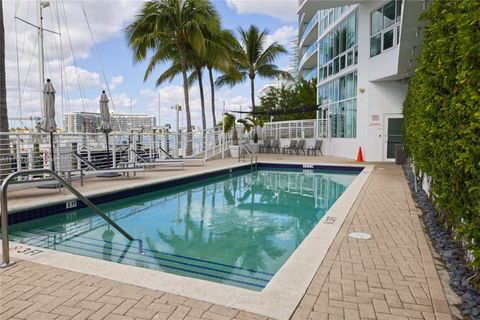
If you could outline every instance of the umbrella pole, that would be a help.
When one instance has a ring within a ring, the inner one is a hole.
[[[108,133],[106,131],[105,136],[106,134],[106,138],[107,154],[107,160],[108,168],[110,168],[110,160],[109,145]]]
[[[50,141],[51,157],[51,167],[52,171],[55,171],[54,156],[53,138],[53,132],[50,132]]]

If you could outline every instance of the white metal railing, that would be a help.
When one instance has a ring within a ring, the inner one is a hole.
[[[262,134],[263,139],[310,139],[308,138],[317,139],[326,138],[328,133],[327,122],[326,120],[318,119],[320,120],[312,119],[307,120],[298,120],[286,121],[268,122],[263,125]]]
[[[239,153],[239,163],[242,159],[245,160],[247,155],[250,159],[250,161],[251,169],[256,168],[257,164],[257,156],[254,151],[248,143],[242,143],[240,144]]]
[[[100,168],[115,167],[122,161],[134,161],[129,155],[128,149],[139,150],[148,154],[149,158],[155,159],[182,158],[200,158],[207,160],[225,151],[231,143],[231,139],[218,128],[202,131],[197,131],[190,134],[184,133],[109,133],[109,157],[107,157],[107,148],[105,135],[101,133],[54,133],[54,150],[52,155],[50,145],[50,135],[43,133],[0,133],[0,180],[13,172],[37,169],[50,168],[53,155],[56,172],[82,168],[82,164],[72,153],[77,153]],[[35,179],[30,175],[22,178],[26,180]],[[107,158],[111,160],[107,164]]]

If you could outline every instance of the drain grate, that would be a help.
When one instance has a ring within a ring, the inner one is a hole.
[[[363,240],[367,240],[372,238],[372,236],[370,234],[362,232],[353,232],[349,234],[350,237],[354,239]]]

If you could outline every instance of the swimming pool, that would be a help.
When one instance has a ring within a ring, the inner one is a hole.
[[[244,170],[185,184],[180,186],[152,192],[102,204],[100,208],[137,240],[130,242],[115,230],[111,228],[99,217],[92,214],[85,208],[11,225],[11,240],[39,247],[48,248],[125,264],[223,283],[258,291],[262,290],[357,175],[358,171],[333,172],[329,171],[261,168],[256,171]]]

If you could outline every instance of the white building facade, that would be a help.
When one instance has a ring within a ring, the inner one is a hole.
[[[100,113],[84,112],[69,112],[63,114],[63,126],[65,132],[76,133],[96,133],[101,132],[100,129],[101,120]],[[111,113],[111,122],[113,131],[120,132],[128,132],[134,130],[139,130],[143,129],[148,130],[155,127],[155,117],[142,114],[115,114]]]
[[[389,0],[339,0],[335,1],[323,0],[299,0],[299,53],[300,57],[299,72],[306,79],[317,78],[317,101],[320,107],[317,115],[319,123],[327,125],[326,130],[318,129],[326,133],[323,139],[323,149],[325,154],[355,159],[360,146],[365,161],[392,161],[395,156],[395,145],[403,143],[402,129],[403,125],[402,106],[409,80],[413,74],[417,59],[420,53],[422,40],[422,25],[418,20],[419,16],[426,8],[426,3],[421,1]]]

